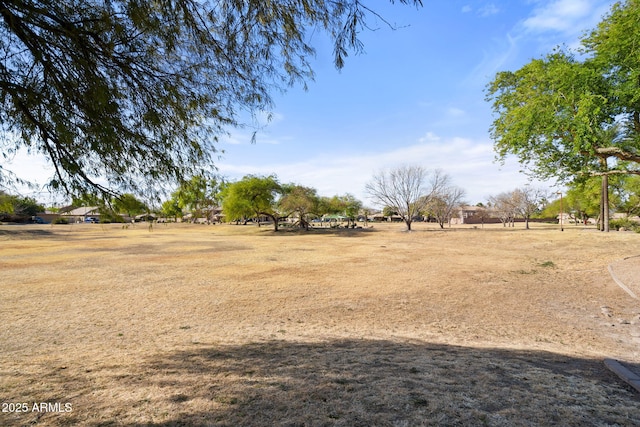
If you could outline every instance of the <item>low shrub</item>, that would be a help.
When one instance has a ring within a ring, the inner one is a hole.
[[[618,219],[610,220],[609,224],[611,229],[615,229],[617,231],[624,231],[626,230],[638,232],[640,233],[640,223],[639,223],[628,218],[622,218]]]
[[[123,223],[125,222],[123,217],[111,211],[106,211],[101,213],[99,222],[104,224],[105,223]]]

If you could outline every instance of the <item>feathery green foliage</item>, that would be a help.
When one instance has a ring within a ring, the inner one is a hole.
[[[342,67],[348,52],[362,50],[357,34],[366,27],[366,17],[377,14],[359,0],[271,0],[199,0],[11,0],[0,3],[0,153],[8,160],[20,149],[45,156],[56,169],[48,187],[75,195],[91,192],[144,192],[148,195],[164,184],[170,186],[198,175],[213,173],[217,139],[232,126],[239,125],[239,111],[255,112],[271,107],[271,91],[311,79],[310,57],[315,53],[308,33],[321,30],[333,40],[335,66]],[[20,179],[0,163],[0,186]],[[421,5],[421,0],[400,0],[400,3]]]

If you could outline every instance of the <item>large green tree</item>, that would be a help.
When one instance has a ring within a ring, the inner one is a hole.
[[[574,183],[570,185],[564,197],[562,209],[564,212],[568,213],[570,218],[573,217],[576,223],[580,222],[585,223],[591,218],[597,218],[600,223],[603,219],[601,215],[601,210],[599,206],[601,199],[601,190],[602,188],[600,178],[596,177],[579,182]]]
[[[363,205],[361,201],[357,199],[354,195],[347,193],[343,195],[335,195],[332,197],[326,197],[321,199],[321,207],[320,209],[322,214],[337,215],[343,215],[347,220],[347,226],[351,226],[355,227],[356,221]]]
[[[608,79],[612,82],[612,101],[618,110],[619,120],[624,123],[627,131],[627,137],[620,147],[611,148],[603,151],[624,160],[640,162],[640,152],[638,145],[640,138],[640,66],[640,49],[640,32],[637,27],[640,20],[640,0],[627,0],[615,3],[609,15],[603,19],[595,29],[583,39],[584,52],[592,57],[592,61],[604,71]]]
[[[148,206],[142,201],[137,198],[133,194],[125,193],[113,199],[112,204],[113,209],[116,213],[125,214],[131,218],[135,217],[135,216],[140,214],[149,212]]]
[[[307,230],[309,229],[310,220],[315,216],[319,216],[320,200],[315,189],[298,185],[283,186],[284,195],[279,199],[278,207],[284,216],[290,216],[294,214],[297,216],[297,225]]]
[[[595,150],[601,145],[596,131],[612,123],[615,112],[607,97],[607,83],[597,68],[590,63],[577,61],[570,53],[557,51],[542,59],[534,60],[515,72],[499,72],[488,88],[488,100],[492,101],[496,118],[491,127],[491,135],[495,142],[494,148],[501,160],[512,153],[535,174],[543,178],[557,177],[563,180],[570,179],[582,172],[589,173],[600,168]]]
[[[582,57],[578,59],[571,52],[559,48],[544,58],[534,60],[515,72],[499,72],[487,88],[487,99],[492,103],[496,117],[490,129],[499,159],[513,154],[534,174],[543,178],[557,177],[562,181],[583,180],[590,176],[602,176],[601,211],[603,230],[608,231],[608,177],[612,175],[640,174],[640,91],[637,46],[640,40],[636,27],[640,13],[640,0],[630,0],[615,5],[611,12],[591,34],[583,39]]]
[[[274,226],[274,231],[278,231],[278,223],[280,218],[280,214],[278,210],[278,202],[279,198],[282,193],[282,186],[274,175],[265,177],[249,175],[239,181],[226,184],[221,194],[223,212],[227,221],[241,220],[254,218],[264,216],[270,218]]]
[[[161,210],[162,214],[169,218],[173,218],[177,222],[178,217],[182,217],[183,211],[179,203],[175,198],[171,198],[171,199],[164,201],[161,206]]]
[[[0,190],[0,219],[7,218],[22,219],[36,215],[45,210],[44,206],[32,198],[13,195]]]
[[[361,210],[363,205],[361,201],[357,199],[354,195],[348,193],[337,197],[341,202],[343,208],[342,213],[346,216],[348,221],[348,225],[355,227],[357,218]]]
[[[363,49],[358,35],[375,12],[361,0],[246,0],[10,0],[0,2],[0,97],[1,154],[7,158],[21,148],[47,157],[55,169],[48,186],[72,193],[151,190],[212,169],[217,138],[239,122],[239,111],[257,111],[271,107],[271,90],[312,79],[310,60],[314,52],[312,32],[325,32],[333,43],[335,65],[340,68],[349,52]],[[17,178],[0,164],[0,183]],[[397,0],[406,4],[421,5],[421,0]]]
[[[191,212],[193,222],[198,218],[204,218],[211,219],[213,210],[219,206],[221,190],[225,182],[218,178],[207,177],[203,175],[197,175],[182,183],[177,190],[172,193],[171,198],[180,210]],[[177,210],[173,209],[176,214],[177,216]]]
[[[613,201],[614,209],[618,212],[623,213],[627,216],[640,216],[640,176],[636,175],[619,177],[612,185],[612,192],[614,196]]]
[[[0,216],[12,214],[14,213],[14,200],[15,196],[13,196],[1,190],[0,191]]]

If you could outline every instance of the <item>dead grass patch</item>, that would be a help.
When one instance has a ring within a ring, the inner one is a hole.
[[[403,232],[401,225],[375,225],[373,229],[273,233],[270,229],[247,226],[158,225],[153,228],[84,225],[0,227],[0,322],[0,402],[71,402],[73,412],[0,413],[1,425],[197,425],[368,425],[639,425],[638,395],[604,368],[602,358],[611,357],[639,363],[640,311],[635,302],[610,279],[607,264],[638,253],[638,234],[621,233],[602,234],[586,229],[539,226],[529,231],[496,227],[440,230],[422,223],[411,233]]]

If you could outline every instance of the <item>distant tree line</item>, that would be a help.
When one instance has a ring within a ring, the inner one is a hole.
[[[601,206],[602,177],[593,177],[586,180],[576,182],[569,185],[566,192],[563,196],[562,201],[558,198],[547,205],[542,214],[547,216],[556,215],[563,211],[569,221],[576,224],[586,224],[591,221],[595,221],[599,229],[603,228],[603,222]],[[610,193],[608,198],[607,210],[617,214],[618,218],[610,221],[614,228],[620,228],[621,222],[632,228],[636,227],[632,223],[640,214],[640,176],[632,175],[616,175],[611,177],[608,183]]]
[[[273,224],[274,230],[278,231],[280,221],[290,219],[295,226],[308,230],[312,220],[320,218],[326,215],[340,215],[347,220],[347,226],[354,226],[357,218],[363,207],[362,203],[352,195],[348,194],[333,197],[319,196],[315,189],[295,184],[281,184],[275,175],[263,176],[247,175],[238,181],[224,184],[220,192],[220,199],[226,222],[245,222],[254,218],[267,217]]]
[[[526,186],[508,192],[504,192],[494,196],[490,196],[488,202],[488,208],[492,214],[498,217],[504,226],[513,226],[514,222],[516,218],[522,218],[525,223],[525,228],[529,230],[529,223],[531,219],[540,216],[544,209],[548,203],[549,191],[534,187]]]
[[[99,208],[101,221],[118,222],[152,214],[174,221],[222,221],[239,224],[266,221],[277,231],[281,222],[285,221],[291,226],[308,229],[314,220],[338,219],[348,227],[355,227],[357,220],[367,222],[375,211],[351,194],[320,196],[314,188],[292,183],[281,183],[275,175],[264,176],[248,175],[238,181],[196,176],[180,185],[158,209],[129,193],[106,198],[90,194],[72,200],[72,206],[94,206]],[[442,229],[452,221],[466,204],[464,189],[453,184],[452,178],[441,170],[430,171],[421,166],[406,165],[376,172],[364,188],[386,218],[394,217],[405,223],[409,231],[414,221],[429,221],[438,223]],[[590,220],[603,221],[600,209],[601,184],[598,176],[570,184],[564,194],[527,185],[523,187],[490,196],[485,204],[477,204],[483,209],[475,213],[483,219],[496,218],[505,226],[513,226],[516,219],[522,219],[528,229],[530,219],[558,218],[561,214],[572,222],[585,224]],[[615,175],[609,182],[611,189],[608,210],[623,215],[623,223],[614,223],[617,229],[623,224],[629,227],[627,219],[640,215],[640,175]],[[0,214],[4,221],[19,218],[26,220],[44,210],[44,206],[32,198],[12,195],[0,191]]]
[[[1,190],[0,191],[0,221],[14,221],[23,222],[28,220],[39,213],[44,211],[44,206],[32,198],[9,194]]]

